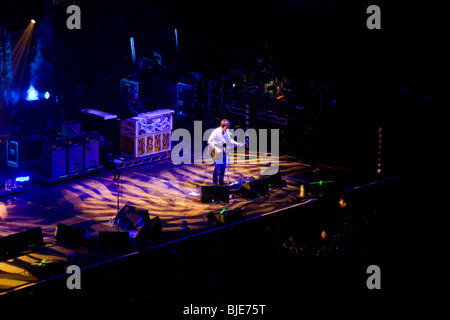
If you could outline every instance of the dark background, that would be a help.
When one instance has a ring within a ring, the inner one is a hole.
[[[287,127],[283,127],[282,152],[298,156],[310,163],[317,161],[332,162],[349,166],[366,173],[375,173],[378,126],[383,128],[383,167],[385,175],[407,173],[408,180],[397,189],[397,185],[380,193],[396,199],[396,191],[402,195],[394,201],[401,232],[392,232],[391,242],[377,246],[381,256],[388,250],[396,272],[390,275],[393,299],[405,284],[415,287],[410,280],[425,266],[436,271],[428,262],[442,239],[431,226],[442,207],[434,202],[444,200],[446,160],[444,155],[448,82],[448,71],[444,11],[442,7],[434,2],[386,1],[295,1],[291,0],[167,1],[118,0],[50,1],[8,1],[2,1],[0,12],[2,27],[16,35],[27,26],[32,17],[37,20],[29,58],[29,69],[23,82],[16,82],[14,89],[24,93],[32,80],[39,91],[49,91],[60,99],[57,105],[54,98],[44,105],[32,105],[22,99],[18,103],[18,113],[11,114],[2,101],[0,127],[3,135],[20,134],[14,130],[21,123],[30,131],[47,131],[45,120],[62,117],[67,120],[77,116],[80,108],[91,107],[118,114],[122,107],[118,86],[119,80],[135,72],[131,59],[129,37],[134,36],[137,57],[148,57],[154,51],[161,53],[165,70],[157,75],[173,83],[184,80],[192,72],[201,73],[205,79],[222,77],[230,69],[256,70],[259,57],[271,62],[277,76],[289,75],[298,94],[294,106],[304,106],[314,115],[314,103],[307,105],[319,85],[330,87],[324,109],[317,121],[293,116]],[[381,30],[368,30],[366,9],[371,3],[381,7]],[[81,30],[68,30],[66,8],[73,3],[81,8]],[[176,127],[190,126],[193,120],[202,120],[213,125],[225,114],[211,115],[200,112],[191,118],[176,118]],[[328,287],[317,269],[313,280],[297,278],[295,284],[308,284],[314,288],[317,278],[325,283],[318,290]],[[148,108],[171,108],[170,104],[164,106],[152,105],[155,97],[145,91],[140,95]],[[179,48],[176,52],[174,28],[178,31]],[[31,62],[36,62],[38,72],[32,72]],[[427,280],[427,275],[420,274],[421,285]],[[401,256],[396,254],[400,245],[405,250]],[[408,214],[414,210],[421,219],[412,217]],[[336,288],[344,284],[335,276]],[[254,277],[255,283],[262,287],[259,277]],[[398,275],[402,276],[400,284],[395,281]],[[276,270],[276,275],[283,274],[283,270]],[[402,265],[404,256],[409,264]],[[241,124],[232,120],[232,126]],[[398,226],[388,222],[387,227]],[[238,276],[245,278],[245,271]]]
[[[312,109],[307,103],[308,96],[321,85],[331,88],[327,99],[336,101],[334,105],[325,107],[318,122],[297,125],[303,120],[293,117],[290,122],[290,129],[282,127],[288,137],[301,135],[313,146],[296,148],[303,156],[318,154],[330,156],[334,160],[348,158],[356,162],[373,161],[377,126],[383,126],[385,149],[393,171],[404,170],[403,166],[409,166],[413,157],[419,162],[429,159],[439,146],[436,142],[441,133],[440,114],[447,99],[444,94],[447,69],[443,59],[445,55],[441,15],[443,11],[439,5],[402,1],[393,3],[385,1],[298,1],[276,0],[252,1],[111,1],[70,1],[3,1],[2,6],[2,24],[8,31],[17,32],[26,27],[32,16],[37,22],[29,56],[30,71],[26,73],[39,92],[48,90],[58,97],[59,106],[46,106],[42,113],[63,114],[70,118],[75,117],[79,109],[87,106],[118,114],[122,109],[117,84],[120,79],[133,73],[135,66],[131,64],[130,37],[134,36],[137,57],[149,57],[155,50],[162,55],[165,77],[174,83],[181,81],[191,72],[197,72],[207,79],[225,75],[228,69],[256,70],[259,56],[272,63],[277,77],[289,76],[298,94],[296,104]],[[370,30],[366,27],[367,7],[376,3],[381,9],[381,30]],[[66,26],[67,8],[72,3],[81,8],[81,30],[69,30]],[[149,109],[162,107],[152,105],[156,99],[152,93],[143,92],[140,97]],[[22,96],[30,84],[27,80],[15,84]],[[298,139],[283,138],[283,142],[292,146],[299,143]],[[18,108],[26,113],[30,106],[22,100]],[[179,48],[176,52],[174,28],[178,31]],[[296,128],[304,126],[308,129],[297,133]],[[354,155],[368,153],[356,161]],[[200,113],[197,120],[208,120]]]

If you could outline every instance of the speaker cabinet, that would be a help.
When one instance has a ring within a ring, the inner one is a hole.
[[[65,141],[55,142],[50,141],[43,144],[43,151],[42,172],[45,177],[51,178],[56,177],[67,174],[67,149]]]
[[[66,273],[66,263],[64,260],[54,261],[46,261],[46,258],[38,262],[30,263],[28,267],[28,271],[34,276],[39,279],[45,279],[57,276]]]
[[[68,148],[68,157],[67,168],[68,174],[74,173],[83,170],[83,144],[79,143],[72,143]]]
[[[24,251],[32,249],[36,246],[43,244],[43,238],[42,231],[41,227],[37,227],[25,231],[0,238],[0,257],[5,257]]]
[[[202,203],[213,202],[217,202],[221,201],[224,202],[229,203],[229,194],[230,196],[229,187],[227,186],[217,186],[213,185],[215,186],[201,186],[201,201]]]
[[[269,191],[269,185],[267,179],[263,178],[263,179],[254,180],[243,184],[240,188],[241,195],[246,198],[254,198],[267,194]]]
[[[66,225],[59,223],[58,223],[55,230],[55,239],[64,243],[70,245],[78,247],[84,244],[86,237],[86,233],[85,231],[72,226]]]
[[[101,249],[110,250],[124,250],[128,249],[130,243],[129,238],[129,232],[101,231],[99,233],[99,246]]]
[[[281,173],[279,170],[276,174],[272,175],[265,175],[261,176],[262,179],[266,179],[266,180],[268,184],[269,188],[280,188],[284,186],[284,182],[282,179]]]
[[[220,210],[212,212],[207,215],[208,220],[218,224],[227,224],[232,223],[243,220],[245,214],[244,210],[232,209],[228,209],[230,210]]]
[[[320,198],[326,197],[331,195],[337,192],[337,187],[334,181],[326,181],[321,180],[317,181],[311,182],[306,185],[306,189],[307,191],[306,193],[309,197]]]
[[[162,225],[159,217],[156,217],[144,223],[139,229],[134,239],[137,241],[142,241],[151,240],[155,242],[159,240],[159,238],[162,232]]]
[[[84,143],[84,169],[87,169],[98,166],[100,165],[99,158],[99,140],[97,139],[91,139],[87,138]]]
[[[116,216],[115,219],[116,222],[121,229],[130,230],[134,230],[150,220],[148,210],[128,205],[125,205],[119,212]]]

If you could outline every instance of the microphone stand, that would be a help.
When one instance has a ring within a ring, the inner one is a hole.
[[[227,177],[227,184],[229,187],[230,182],[229,184],[230,180],[230,154],[231,153],[227,152],[227,170],[228,168]]]
[[[115,169],[113,172],[114,174],[113,182],[117,182],[117,217],[120,211],[120,171],[119,171]],[[117,231],[121,231],[119,229],[119,219],[116,221],[114,218],[114,222],[117,226]]]

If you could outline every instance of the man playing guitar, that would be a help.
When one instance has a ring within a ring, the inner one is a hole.
[[[243,143],[239,143],[232,139],[231,133],[228,130],[230,123],[228,119],[222,119],[220,127],[214,129],[210,136],[208,140],[208,144],[211,149],[211,158],[215,161],[215,165],[213,175],[213,183],[215,184],[224,185],[224,177],[225,171],[227,164],[227,152],[226,148],[231,144],[241,146],[243,145]]]

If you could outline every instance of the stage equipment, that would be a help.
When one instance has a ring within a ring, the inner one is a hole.
[[[330,195],[335,194],[337,186],[334,180],[317,180],[319,181],[306,182],[300,185],[299,196],[300,199],[315,198],[321,198],[326,197]]]
[[[239,195],[240,193],[240,187],[244,184],[246,183],[254,180],[254,178],[250,177],[243,177],[245,178],[241,178],[233,182],[233,183],[229,185],[229,191],[231,195]]]
[[[67,174],[67,147],[68,141],[65,137],[61,139],[49,140],[43,143],[42,150],[43,159],[42,160],[42,172],[45,177],[51,178],[61,176]]]
[[[99,118],[104,120],[108,120],[117,118],[117,115],[106,112],[100,110],[94,109],[84,108],[86,109],[82,109],[81,112],[83,114],[91,115],[91,116]]]
[[[195,114],[195,110],[194,106],[195,98],[194,86],[192,85],[181,83],[179,83],[181,82],[177,83],[177,109],[176,111],[178,115],[193,115]]]
[[[119,228],[126,230],[134,230],[142,225],[146,222],[150,220],[148,210],[128,205],[125,205],[118,213],[115,218],[115,221]]]
[[[123,77],[120,81],[120,99],[124,101],[128,98],[129,94],[131,91],[135,91],[139,93],[139,82],[131,80],[124,78]]]
[[[38,262],[30,263],[28,266],[28,271],[34,276],[39,279],[45,279],[49,278],[66,273],[66,262],[63,260],[56,260],[56,261],[44,259]]]
[[[150,220],[145,222],[144,224],[140,226],[137,233],[136,234],[134,239],[137,241],[143,241],[150,240],[155,242],[158,241],[162,232],[162,225],[159,217],[155,217]]]
[[[114,149],[119,148],[119,138],[120,122],[117,115],[99,110],[86,108],[81,110],[81,118],[83,129],[88,135],[94,131],[98,133],[98,139],[103,138],[99,141],[102,141],[101,146],[107,145],[109,141],[114,145]]]
[[[223,186],[209,185],[207,186],[201,186],[201,201],[202,203],[213,202],[217,202],[221,201],[224,202],[229,203],[229,196],[230,192],[228,186]]]
[[[209,79],[208,81],[207,94],[207,109],[213,111],[218,111],[223,112],[224,102],[224,85],[221,79]]]
[[[161,153],[171,151],[171,137],[173,126],[173,115],[174,111],[169,109],[161,109],[151,112],[139,114],[137,117],[127,119],[121,122],[120,129],[120,148],[123,153],[130,155],[135,158],[141,157],[152,156]]]
[[[272,175],[264,175],[259,178],[264,179],[266,179],[269,186],[269,188],[280,188],[284,186],[285,185],[285,181],[283,181],[280,170],[276,174]]]
[[[260,120],[273,123],[278,124],[285,126],[287,125],[287,118],[284,116],[276,114],[270,110],[268,111],[264,109],[263,110],[259,110],[257,113],[257,119]]]
[[[228,224],[243,220],[245,214],[244,210],[240,209],[223,209],[215,211],[209,213],[206,217],[208,220],[210,222],[218,224]]]
[[[83,142],[78,139],[68,140],[67,157],[67,173],[69,174],[83,170],[83,153],[83,149],[84,145],[81,143]]]
[[[133,63],[136,63],[136,55],[135,50],[134,37],[130,37],[130,41],[131,49],[132,59]]]
[[[26,100],[31,101],[39,100],[38,95],[38,93],[36,89],[32,86],[31,85],[27,91],[27,95]]]
[[[99,136],[95,134],[88,134],[86,135],[85,135],[83,140],[84,148],[83,147],[84,153],[83,152],[84,160],[84,169],[87,169],[95,167],[100,165],[99,154],[100,145],[99,142]]]
[[[42,146],[45,140],[45,137],[37,136],[33,136],[25,138],[10,138],[7,142],[7,165],[14,167],[19,167],[38,162],[42,154]]]
[[[65,244],[77,247],[82,246],[86,241],[87,236],[87,232],[83,230],[79,229],[75,227],[58,223],[55,230],[55,239]]]
[[[103,170],[103,166],[100,165],[99,154],[99,135],[95,133],[90,132],[78,137],[69,138],[65,137],[45,141],[42,146],[41,174],[34,177],[47,184],[63,180],[70,179],[74,177],[89,174]]]
[[[328,196],[335,193],[336,189],[336,185],[334,180],[317,180],[319,181],[310,182],[307,187],[308,193],[311,197],[320,198]]]
[[[81,136],[81,125],[80,121],[76,120],[72,120],[70,121],[66,121],[62,122],[61,127],[61,135],[64,137],[72,138]]]
[[[3,237],[0,238],[0,259],[7,258],[8,256],[16,254],[27,250],[34,249],[35,247],[43,244],[43,238],[42,231],[41,227],[37,227],[28,230]]]
[[[263,178],[264,179],[259,179],[248,182],[241,185],[240,189],[240,193],[242,197],[247,198],[254,198],[267,194],[269,191],[269,184],[267,179]]]
[[[30,176],[18,176],[20,177],[16,177],[15,180],[16,183],[28,182],[30,180]]]
[[[175,38],[176,49],[177,55],[177,57],[179,52],[178,41],[178,35],[176,27],[174,30]]]

